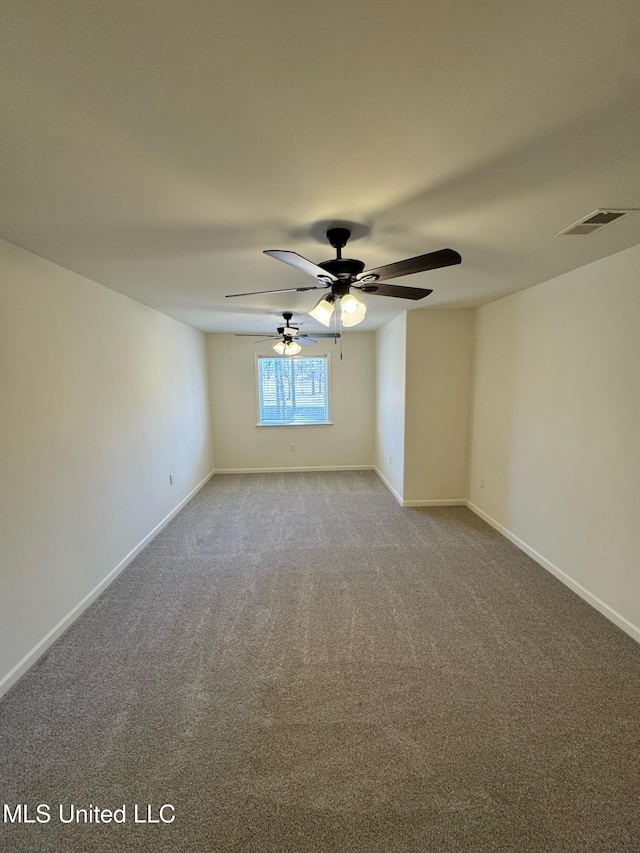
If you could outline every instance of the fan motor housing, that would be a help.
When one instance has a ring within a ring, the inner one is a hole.
[[[364,262],[356,259],[338,258],[318,263],[318,265],[332,274],[342,281],[351,281],[360,273],[364,270]]]

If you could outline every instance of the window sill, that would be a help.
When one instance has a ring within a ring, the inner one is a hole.
[[[274,428],[278,429],[283,428],[305,428],[314,427],[312,428],[333,426],[333,422],[324,422],[322,423],[294,424],[256,424],[256,428],[265,429],[269,429]]]

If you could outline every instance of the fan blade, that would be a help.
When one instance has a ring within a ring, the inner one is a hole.
[[[430,295],[433,291],[431,289],[417,288],[393,285],[380,282],[376,282],[371,284],[365,284],[359,287],[356,285],[351,285],[367,295],[376,295],[399,298],[418,300]]]
[[[340,333],[320,333],[322,332],[315,333],[315,332],[308,335],[301,335],[296,338],[297,341],[302,337],[312,337],[315,339],[324,338],[328,338],[333,339],[341,337]]]
[[[235,333],[235,336],[244,336],[253,337],[255,338],[260,337],[262,333],[257,333],[253,334],[249,333]],[[264,340],[271,339],[277,339],[281,336],[277,335],[272,335],[274,336],[266,336],[268,337]]]
[[[440,268],[461,263],[462,258],[459,253],[451,249],[447,248],[387,265],[363,271],[356,277],[359,281],[370,275],[377,275],[380,280],[387,280],[397,277]]]
[[[274,340],[280,340],[280,336],[270,336],[270,337],[254,340],[253,343],[257,344],[265,342],[271,342]],[[236,335],[239,336],[249,336],[247,335]]]
[[[321,289],[325,289],[331,285],[328,284],[326,285],[310,286],[306,287],[292,288],[272,290],[252,292],[247,292],[231,294],[227,294],[225,298],[252,295],[259,295],[275,293],[292,292],[301,292]]]
[[[284,250],[265,250],[264,253],[301,271],[316,278],[330,282],[338,281],[337,277],[295,252]]]
[[[313,339],[306,336],[302,337],[298,335],[295,339],[296,342],[301,344],[308,345],[316,343],[317,342]]]

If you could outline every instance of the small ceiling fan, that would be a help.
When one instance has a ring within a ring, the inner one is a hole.
[[[311,335],[300,333],[298,324],[292,324],[292,312],[283,312],[284,325],[277,327],[277,335],[270,335],[263,337],[254,343],[260,343],[273,340],[279,340],[273,347],[280,355],[295,355],[299,353],[302,348],[299,344],[313,344],[317,342],[317,339],[323,338],[336,339],[342,336],[338,333],[314,333]],[[262,337],[258,334],[242,333],[237,333],[236,336],[245,336],[257,338]]]
[[[265,250],[264,253],[313,277],[318,281],[317,285],[294,288],[233,294],[226,295],[232,297],[287,292],[299,292],[329,289],[309,314],[328,327],[336,301],[340,303],[342,326],[352,326],[362,321],[367,308],[350,293],[352,288],[368,294],[415,300],[421,299],[433,292],[429,289],[386,284],[387,280],[416,273],[440,268],[461,263],[462,258],[459,253],[449,248],[443,249],[394,263],[366,270],[364,262],[342,257],[342,251],[351,236],[350,230],[341,226],[327,229],[326,237],[336,252],[336,258],[316,264],[293,251],[281,250]]]

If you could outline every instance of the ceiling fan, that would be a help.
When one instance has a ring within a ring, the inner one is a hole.
[[[283,312],[284,325],[277,327],[277,335],[269,335],[254,343],[259,343],[274,340],[278,340],[273,349],[281,355],[295,355],[299,353],[302,348],[299,344],[315,344],[319,338],[325,338],[336,339],[342,336],[338,333],[313,333],[313,335],[303,334],[300,333],[298,324],[292,324],[292,312]],[[238,333],[236,336],[260,337],[260,334]]]
[[[342,251],[351,236],[351,230],[341,227],[334,227],[327,230],[326,237],[336,252],[336,258],[316,264],[293,251],[281,250],[264,250],[266,254],[312,276],[318,281],[317,285],[294,288],[233,294],[226,295],[232,297],[287,292],[300,292],[316,290],[329,290],[309,313],[320,322],[328,327],[336,301],[340,304],[342,325],[351,327],[362,321],[367,308],[350,293],[352,288],[368,294],[415,300],[428,296],[433,290],[387,284],[387,280],[424,271],[436,269],[461,263],[462,258],[458,252],[447,248],[379,267],[365,270],[363,261],[342,257]]]

